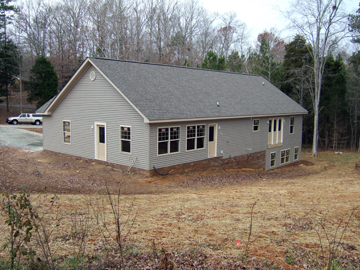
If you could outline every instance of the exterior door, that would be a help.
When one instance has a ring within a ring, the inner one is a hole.
[[[216,157],[217,149],[217,124],[211,124],[210,126],[209,124],[208,142],[208,157]]]
[[[106,161],[106,125],[102,124],[96,124],[95,127],[96,128],[95,132],[95,158],[101,160]]]
[[[271,118],[273,119],[269,119],[269,124],[268,141],[268,145],[279,144],[283,142],[283,134],[282,132],[283,118]]]

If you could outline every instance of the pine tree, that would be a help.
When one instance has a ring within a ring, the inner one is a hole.
[[[333,150],[337,150],[339,146],[345,147],[344,141],[348,134],[347,133],[348,127],[347,125],[349,116],[347,112],[346,91],[347,93],[346,84],[346,68],[341,56],[339,54],[335,60],[333,55],[328,55],[324,72],[320,104],[321,109],[319,131],[321,141],[320,142],[326,150],[331,147]]]
[[[58,77],[51,62],[47,60],[44,56],[39,56],[35,61],[35,63],[31,70],[30,80],[29,82],[30,92],[27,100],[30,102],[37,101],[37,107],[41,106],[54,96],[57,94],[58,81]]]
[[[228,67],[230,72],[236,72],[241,73],[243,70],[243,68],[245,60],[245,56],[240,56],[238,51],[232,51],[232,52],[228,57],[227,61],[227,65]]]
[[[8,13],[12,11],[16,11],[16,8],[12,5],[10,5],[11,0],[0,0],[0,95],[5,95],[7,102],[7,111],[9,111],[9,87],[14,81],[14,76],[18,75],[19,68],[18,59],[18,50],[16,45],[8,38],[6,33],[7,25],[11,23],[12,17]]]
[[[227,68],[226,61],[224,56],[220,57],[218,57],[218,56],[214,51],[210,50],[211,51],[208,51],[201,66],[201,68],[207,69],[220,70],[224,70]]]
[[[6,28],[12,18],[7,15],[7,12],[12,11],[16,11],[16,10],[15,6],[9,4],[13,1],[7,0],[0,0],[0,41],[1,43],[5,42],[6,44]]]
[[[350,14],[349,17],[349,29],[353,36],[353,42],[360,43],[360,8],[356,11],[356,14]],[[358,5],[360,6],[360,4]]]

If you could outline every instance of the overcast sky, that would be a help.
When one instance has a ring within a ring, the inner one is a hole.
[[[250,33],[250,43],[255,42],[258,34],[262,33],[265,29],[269,30],[274,27],[279,31],[281,37],[285,39],[286,43],[290,41],[286,37],[291,34],[286,32],[286,26],[287,22],[276,9],[276,5],[282,10],[286,10],[289,4],[290,0],[199,0],[208,11],[213,12],[218,12],[222,14],[229,11],[234,11],[237,13],[238,19],[246,23]],[[359,6],[359,0],[345,0],[344,2],[347,12],[354,14]]]

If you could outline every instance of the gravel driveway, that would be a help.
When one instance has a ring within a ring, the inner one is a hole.
[[[43,135],[38,133],[29,131],[22,128],[16,128],[12,126],[6,127],[0,126],[0,147],[4,147],[9,146],[15,147],[23,149],[27,149],[33,152],[42,151],[43,149]]]

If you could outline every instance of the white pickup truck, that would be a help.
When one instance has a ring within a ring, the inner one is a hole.
[[[9,124],[13,124],[15,125],[19,123],[26,124],[33,124],[38,125],[42,124],[43,118],[42,120],[42,115],[25,113],[23,113],[18,116],[14,117],[11,117],[7,118],[6,122]]]

